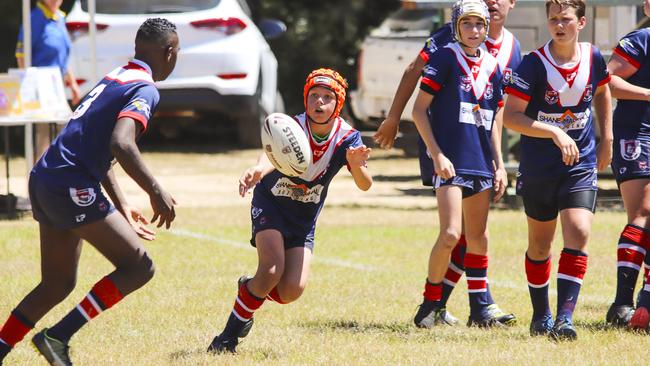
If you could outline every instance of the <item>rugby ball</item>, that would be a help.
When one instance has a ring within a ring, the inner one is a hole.
[[[299,176],[306,171],[311,163],[312,154],[309,141],[305,133],[299,123],[290,116],[280,113],[273,113],[267,116],[262,127],[261,136],[263,148],[267,156],[275,168],[285,175],[295,177]]]

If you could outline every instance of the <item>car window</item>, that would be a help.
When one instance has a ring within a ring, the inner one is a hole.
[[[204,10],[216,7],[220,2],[220,0],[128,0],[102,0],[96,2],[96,12],[103,14],[145,14],[168,13],[175,13]],[[88,11],[88,0],[81,0],[81,6],[84,11]]]
[[[376,29],[372,32],[374,36],[386,36],[399,34],[402,35],[427,36],[435,29],[439,28],[442,24],[443,18],[441,9],[406,9],[402,8],[393,13]]]

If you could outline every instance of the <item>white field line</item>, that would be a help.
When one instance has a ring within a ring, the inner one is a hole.
[[[249,244],[232,240],[181,229],[173,229],[168,232],[173,235],[181,237],[197,239],[241,249],[250,250],[256,250]],[[315,256],[313,258],[314,262],[315,262],[338,267],[354,269],[360,271],[368,272],[377,270],[375,267],[354,263],[336,258],[331,258]]]
[[[188,230],[178,229],[173,229],[168,232],[175,236],[197,239],[246,250],[255,250],[250,244],[204,234],[193,232]],[[370,266],[352,263],[341,259],[314,256],[314,261],[320,263],[333,266],[353,269],[366,272],[377,271],[377,268]],[[489,279],[490,285],[496,288],[506,288],[523,292],[528,293],[528,287],[523,277],[521,283],[505,280],[495,280]],[[609,297],[604,295],[599,296],[582,294],[578,298],[592,302],[607,304],[613,300]],[[556,278],[552,275],[550,283],[549,295],[556,296],[555,282]],[[463,288],[462,284],[465,282],[460,279],[456,287],[461,286],[459,289]]]

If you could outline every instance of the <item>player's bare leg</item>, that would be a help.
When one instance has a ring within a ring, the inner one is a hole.
[[[583,278],[587,268],[587,256],[586,249],[592,225],[594,215],[590,210],[582,208],[569,208],[560,211],[560,218],[562,225],[562,231],[564,243],[564,247],[559,261],[557,285],[557,311],[555,324],[550,336],[557,340],[574,340],[577,336],[573,323],[573,315],[582,283]]]
[[[281,233],[274,229],[259,231],[255,237],[255,241],[258,254],[258,266],[255,276],[250,279],[243,279],[239,285],[238,294],[231,313],[224,329],[219,335],[215,337],[208,348],[208,352],[218,353],[229,352],[234,353],[238,344],[238,338],[243,338],[248,334],[253,324],[253,314],[263,303],[271,290],[275,288],[280,281],[285,270],[285,257],[284,240]]]
[[[291,248],[285,251],[285,269],[281,279],[275,288],[278,290],[270,292],[277,294],[277,298],[272,298],[277,302],[285,304],[297,300],[302,294],[306,286],[310,272],[310,268],[313,254],[308,248],[300,247],[295,248]]]
[[[620,236],[617,248],[617,285],[616,296],[606,315],[606,321],[615,326],[628,326],[635,312],[634,301],[634,292],[639,273],[644,261],[647,260],[647,252],[650,248],[650,179],[634,179],[620,183],[620,189],[627,215],[627,224]]]
[[[70,231],[57,229],[51,226],[39,223],[41,255],[41,281],[18,305],[14,310],[0,332],[1,346],[7,348],[0,358],[0,363],[4,357],[15,344],[23,339],[26,334],[34,327],[36,323],[56,305],[65,299],[72,291],[76,285],[78,263],[81,250],[81,239]],[[66,351],[62,359],[69,361]]]
[[[72,230],[75,236],[82,238],[92,245],[117,268],[114,271],[99,281],[77,307],[70,312],[60,321],[51,328],[43,330],[35,335],[32,341],[41,354],[51,363],[69,364],[68,351],[68,344],[71,337],[80,329],[92,319],[118,302],[125,296],[146,284],[154,275],[154,266],[141,243],[139,237],[121,214],[116,211],[103,219]]]
[[[435,191],[438,203],[438,212],[440,224],[440,230],[438,237],[429,257],[428,276],[426,281],[423,302],[420,306],[414,320],[417,327],[429,328],[436,324],[449,324],[446,315],[446,310],[440,303],[442,292],[442,281],[447,270],[452,250],[460,238],[462,227],[462,189],[457,186],[442,186]]]
[[[498,326],[505,324],[513,324],[517,321],[513,314],[503,314],[495,315],[490,308],[493,302],[489,294],[487,271],[488,267],[488,236],[487,220],[490,204],[490,191],[486,190],[463,199],[463,211],[467,244],[467,251],[464,262],[467,278],[471,310],[468,325],[475,325],[483,327]]]
[[[528,246],[525,257],[526,274],[529,286],[529,292],[533,309],[533,314],[530,327],[530,331],[531,335],[547,335],[551,330],[554,324],[548,297],[551,265],[551,248],[554,237],[557,224],[557,220],[539,221],[527,216],[528,228]]]

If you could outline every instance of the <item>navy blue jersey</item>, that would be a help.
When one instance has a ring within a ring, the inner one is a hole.
[[[46,177],[51,177],[55,180],[68,180],[70,184],[77,178],[100,182],[105,178],[113,159],[109,145],[112,133],[117,120],[123,117],[130,117],[142,124],[145,129],[150,118],[159,100],[159,94],[153,82],[149,66],[137,59],[123,67],[118,68],[107,74],[83,100],[74,112],[72,118],[54,141],[43,157],[37,162],[33,169],[34,173]]]
[[[648,60],[650,56],[650,28],[644,28],[632,32],[622,38],[617,46],[614,50],[614,53],[620,56],[637,69],[637,72],[631,76],[626,80],[631,84],[645,88],[650,88],[650,64]],[[646,139],[650,139],[650,102],[639,100],[631,100],[619,99],[613,117],[613,124],[615,136],[618,132],[633,132],[637,133]]]
[[[340,117],[336,118],[335,124],[327,140],[319,143],[312,138],[305,112],[295,117],[309,139],[312,151],[312,163],[304,173],[298,177],[289,177],[276,170],[266,175],[256,186],[254,190],[254,196],[261,195],[275,204],[288,222],[303,228],[306,233],[312,230],[325,201],[330,183],[334,177],[343,166],[347,166],[346,151],[349,147],[362,146],[361,134]]]
[[[480,46],[497,59],[504,79],[504,87],[511,79],[513,70],[515,70],[521,61],[521,51],[519,42],[509,30],[503,28],[502,36],[497,40],[489,38]],[[439,49],[450,43],[454,42],[451,23],[447,23],[432,34],[430,38],[426,41],[424,46],[420,53],[420,57],[427,62],[431,56]]]
[[[434,138],[447,158],[451,161],[457,174],[493,177],[492,154],[490,138],[496,112],[503,102],[502,84],[502,76],[495,58],[485,51],[481,51],[479,57],[468,58],[458,43],[451,43],[433,54],[424,68],[420,89],[434,96],[428,112]]]
[[[523,174],[530,176],[559,176],[571,171],[594,168],[596,164],[596,144],[591,109],[593,94],[598,87],[609,82],[610,78],[604,59],[597,48],[588,43],[580,43],[580,61],[571,68],[559,67],[549,52],[549,42],[543,47],[525,56],[513,76],[513,83],[508,86],[507,93],[529,102],[524,113],[533,120],[559,127],[575,140],[580,152],[580,161],[572,166],[565,165],[562,160],[562,153],[550,138],[538,138],[521,135],[521,158],[519,170]]]
[[[512,77],[512,73],[521,61],[521,54],[520,45],[517,39],[507,29],[503,28],[503,33],[499,40],[494,40],[487,38],[485,43],[481,47],[489,52],[497,58],[503,77],[502,88],[505,88],[506,84],[510,82]],[[450,43],[454,42],[451,23],[447,23],[432,34],[425,44],[419,55],[424,61],[428,61],[433,54],[439,49]],[[426,147],[421,138],[418,138],[420,172],[423,184],[429,186],[433,185],[432,179],[434,172],[434,168],[431,159],[427,156]]]

